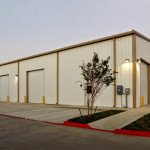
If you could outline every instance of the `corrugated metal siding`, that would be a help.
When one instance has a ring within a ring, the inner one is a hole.
[[[137,36],[136,37],[136,55],[137,59],[142,58],[148,62],[150,62],[150,42],[147,41]]]
[[[140,107],[141,105],[141,97],[140,92],[141,94],[140,90],[141,92],[141,83],[140,85],[141,81],[140,83],[141,78],[140,80],[141,72],[140,64],[138,63],[136,63],[136,107]]]
[[[9,96],[9,75],[5,76],[0,76],[0,101],[5,101],[6,103],[7,100],[7,96]]]
[[[137,36],[136,37],[136,55],[137,59],[143,58],[145,60],[150,63],[150,42],[147,41]],[[137,77],[136,86],[137,84],[136,88],[137,92],[136,90],[137,96],[136,94],[137,100],[137,107],[140,107],[141,99],[141,94],[140,96],[141,91],[140,78],[141,77],[140,70],[140,64],[137,64],[137,71],[136,75]]]
[[[109,40],[101,42],[80,47],[71,49],[66,51],[59,52],[59,104],[78,105],[85,105],[85,98],[83,90],[80,88],[79,83],[76,83],[76,81],[80,81],[82,80],[80,65],[82,65],[82,60],[86,63],[92,60],[94,52],[98,52],[100,60],[105,59],[111,55],[110,68],[114,69],[113,60],[113,40]],[[20,72],[20,102],[24,102],[24,96],[26,96],[26,72],[28,71],[40,69],[44,68],[45,76],[45,103],[50,104],[56,104],[57,100],[57,54],[51,54],[26,60],[20,62],[19,68]],[[129,107],[133,107],[133,103],[132,96],[133,98],[132,89],[132,36],[125,36],[127,37],[117,38],[116,41],[116,68],[118,72],[116,81],[117,85],[122,85],[126,88],[131,88],[131,93],[128,97],[128,103]],[[15,80],[15,76],[17,73],[17,63],[6,65],[0,67],[0,75],[9,74],[10,78],[10,85],[9,89],[10,93],[10,100],[17,101],[17,83]],[[112,107],[114,104],[114,86],[109,86],[111,87],[106,88],[94,105],[98,106],[107,106]],[[117,95],[117,107],[121,107],[121,97]],[[130,59],[131,63],[127,64],[124,63],[125,59]],[[123,104],[125,107],[125,95],[123,95]]]
[[[141,100],[143,95],[144,97],[144,103],[145,105],[148,104],[148,68],[147,64],[141,62],[140,66],[141,68],[141,90],[140,95],[141,93]]]
[[[126,88],[130,88],[131,90],[131,92],[129,96],[128,97],[128,107],[133,107],[133,101],[132,84],[132,52],[132,36],[125,36],[127,37],[117,38],[116,41],[116,71],[118,71],[118,74],[116,76],[116,84],[119,85],[123,85],[124,89]],[[121,96],[117,95],[116,104],[117,107],[121,107]],[[125,106],[126,106],[126,102],[125,95],[123,95],[122,98],[122,105]],[[130,61],[130,63],[125,63],[125,59],[129,59]]]
[[[82,89],[80,88],[79,83],[76,83],[76,81],[82,81],[81,70],[79,67],[82,63],[83,59],[85,63],[86,63],[92,60],[92,59],[94,52],[98,52],[100,60],[105,59],[109,56],[111,56],[110,66],[113,70],[113,40],[109,40],[102,42],[93,44],[81,47],[72,49],[68,51],[60,52],[59,55],[59,102],[60,104],[77,105],[85,105],[84,98],[84,93]],[[113,92],[114,88],[115,87],[111,86],[105,89],[105,90],[96,102],[95,105],[100,106],[108,106],[112,107],[114,104],[114,94]]]
[[[57,66],[57,57],[56,53],[54,54],[52,54],[39,57],[23,61],[20,62],[20,101],[23,102],[24,102],[24,96],[26,96],[26,72],[28,71],[40,69],[44,68],[45,76],[45,103],[50,104],[56,104],[57,100]]]
[[[4,75],[9,74],[9,92],[10,102],[17,102],[18,98],[18,80],[16,78],[17,73],[18,75],[18,70],[17,68],[18,64],[16,63],[11,63],[13,64],[3,65],[5,66],[0,66],[0,76]]]
[[[44,89],[45,85],[44,86],[45,82],[44,76],[44,70],[38,70],[40,71],[36,71],[28,72],[28,102],[31,103],[43,103],[43,96],[45,96],[45,87]]]

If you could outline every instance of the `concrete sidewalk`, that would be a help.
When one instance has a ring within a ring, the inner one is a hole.
[[[68,120],[69,119],[80,116],[80,113],[76,105],[76,108],[67,108],[67,106],[63,106],[59,105],[58,106],[54,105],[32,104],[14,103],[0,103],[0,114],[10,115],[13,116],[25,118],[29,119],[33,119],[41,121],[47,121],[55,123],[63,123],[63,122]],[[98,112],[112,109],[121,110],[126,110],[125,112],[96,121],[89,124],[91,127],[99,129],[109,130],[113,130],[121,128],[125,126],[138,119],[144,115],[150,113],[150,105],[147,106],[143,108],[130,109],[120,108],[112,108],[98,107],[100,108],[96,111]],[[86,107],[80,107],[83,115],[87,115],[87,111]]]
[[[88,124],[90,125],[90,126],[94,128],[108,130],[112,130],[112,131],[116,129],[119,129],[123,127],[140,118],[146,114],[150,113],[150,105],[147,105],[147,106],[143,108],[129,109],[126,111],[122,113],[112,116],[105,118]]]
[[[80,113],[78,109],[76,108],[77,109],[62,107],[61,106],[57,107],[56,105],[50,105],[36,104],[32,104],[26,103],[28,104],[20,103],[0,103],[0,114],[8,115],[18,117],[29,119],[32,119],[42,121],[46,121],[56,123],[64,123],[64,121],[66,121],[72,118],[79,117],[80,115]],[[86,115],[87,113],[87,109],[81,109],[82,115]],[[100,110],[97,111],[100,112]]]

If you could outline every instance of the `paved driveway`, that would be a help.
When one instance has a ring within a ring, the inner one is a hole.
[[[15,118],[0,116],[0,150],[142,150],[149,150],[150,148],[150,138],[143,137],[139,137],[123,135],[119,135],[107,132],[103,132],[78,128],[48,124],[40,122],[36,122],[28,120],[24,120]]]
[[[13,116],[25,118],[38,120],[43,121],[47,121],[55,123],[63,123],[65,121],[74,117],[76,117],[80,116],[79,110],[78,109],[66,108],[59,108],[54,105],[50,105],[36,104],[31,104],[13,103],[0,103],[0,114],[4,114]],[[87,110],[85,109],[81,109],[83,115],[87,114]]]
[[[58,106],[54,105],[33,104],[15,103],[0,103],[0,114],[10,115],[13,116],[36,120],[45,121],[56,123],[63,123],[69,119],[80,116],[79,110],[78,109],[68,108],[62,108]],[[129,109],[126,111],[122,113],[115,115],[99,120],[96,121],[88,124],[94,128],[108,130],[112,130],[112,131],[116,129],[121,128],[127,125],[141,117],[146,114],[150,113],[150,105],[146,106],[148,107],[133,109]],[[87,115],[87,110],[85,109],[81,109],[83,115]],[[101,111],[104,110],[103,108]]]

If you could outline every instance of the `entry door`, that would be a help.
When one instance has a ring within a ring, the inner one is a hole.
[[[44,89],[44,70],[39,70],[41,71],[36,71],[28,72],[28,102],[31,103],[43,103]]]
[[[144,105],[147,105],[148,103],[148,68],[147,64],[146,64],[142,62],[141,62],[140,66],[141,74],[140,72],[141,76],[141,94],[140,92],[141,96],[141,100],[142,100],[142,96],[144,96]]]
[[[9,77],[8,75],[6,76],[1,76],[0,79],[0,101],[7,101],[7,96],[9,96],[9,79],[8,81]]]

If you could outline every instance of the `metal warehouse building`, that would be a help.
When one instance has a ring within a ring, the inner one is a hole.
[[[1,64],[0,65],[0,101],[18,102],[37,103],[43,103],[43,98],[46,104],[71,105],[77,105],[86,106],[86,100],[84,92],[76,82],[77,81],[82,80],[81,71],[79,67],[82,63],[83,59],[85,63],[91,60],[95,51],[98,53],[100,59],[106,59],[109,55],[111,58],[109,66],[115,71],[117,71],[115,85],[123,85],[123,94],[126,88],[130,88],[130,92],[127,98],[128,107],[132,108],[141,107],[142,96],[144,96],[144,104],[150,104],[150,39],[141,34],[136,31],[132,30],[132,31],[127,32],[103,38],[87,42],[82,43],[59,49],[36,55],[24,58]],[[109,86],[102,94],[96,102],[95,105],[97,106],[118,107],[122,107],[126,106],[126,94],[120,95],[117,94],[117,87]],[[126,59],[129,63],[124,63]],[[139,59],[141,61],[139,64]]]

